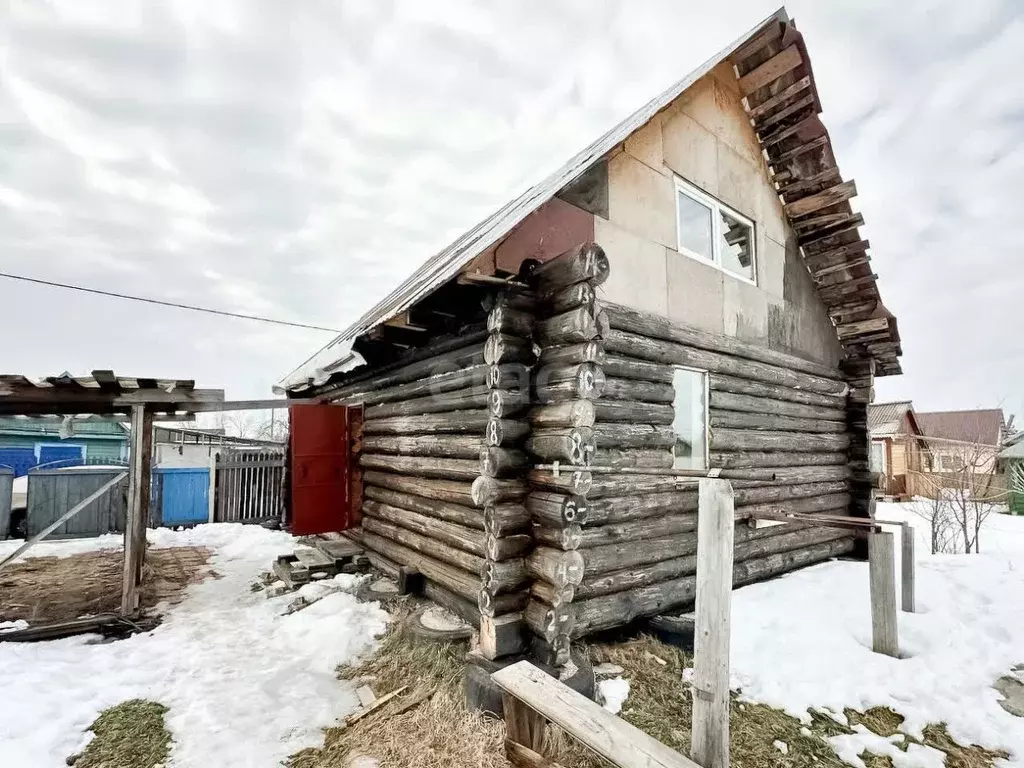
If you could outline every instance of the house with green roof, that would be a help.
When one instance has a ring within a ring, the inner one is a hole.
[[[127,459],[128,431],[126,425],[115,420],[98,418],[66,419],[59,417],[0,417],[0,464],[12,467],[16,476],[24,475],[32,467],[60,461],[80,461],[92,464],[116,463]]]

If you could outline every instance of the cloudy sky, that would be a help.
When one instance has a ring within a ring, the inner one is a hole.
[[[0,11],[0,271],[343,329],[423,260],[775,9],[771,1],[684,3],[673,0],[478,2],[459,0],[269,1],[3,0]],[[883,297],[900,322],[906,375],[878,383],[878,400],[912,397],[919,410],[1001,405],[1024,416],[1024,337],[1020,321],[1024,296],[1024,192],[1024,95],[1017,76],[1024,61],[1024,14],[1014,0],[941,3],[801,0],[787,5],[806,37],[834,146],[845,176],[856,178]],[[331,334],[211,317],[0,280],[0,305],[7,339],[0,349],[0,371],[40,375],[108,367],[127,374],[188,377],[238,398],[268,396],[271,385],[330,339]]]

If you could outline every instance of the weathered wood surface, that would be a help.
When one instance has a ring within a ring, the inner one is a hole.
[[[607,280],[610,271],[609,260],[602,248],[594,243],[579,245],[536,267],[530,276],[531,280],[537,284],[543,293],[551,293],[572,284],[587,281],[597,287]]]
[[[719,353],[826,378],[839,378],[838,371],[828,366],[784,353],[734,337],[711,333],[675,323],[662,316],[644,312],[609,302],[600,302],[607,315],[612,329],[618,330]]]
[[[445,587],[429,579],[424,579],[423,588],[424,596],[431,600],[438,605],[448,610],[474,627],[480,627],[480,612],[475,602],[468,600]]]
[[[480,651],[485,657],[491,660],[517,653],[523,650],[525,646],[524,637],[524,624],[521,614],[508,614],[495,617],[483,616],[480,623]]]
[[[548,582],[541,580],[535,580],[531,583],[530,594],[531,597],[541,601],[550,606],[562,606],[570,603],[574,600],[575,587],[571,585],[558,588]]]
[[[529,714],[514,715],[514,725],[507,725],[510,740],[542,755],[545,738],[541,729],[544,720],[550,721],[592,751],[620,768],[700,768],[694,762],[672,750],[652,737],[603,709],[600,705],[564,685],[528,662],[522,661],[494,673],[491,679],[506,693],[505,704],[507,713],[510,701],[522,709],[512,711]]]
[[[384,403],[365,409],[365,421],[395,417],[483,408],[487,406],[487,391],[480,384],[471,388],[433,395]]]
[[[546,298],[545,309],[548,315],[558,315],[577,308],[584,308],[595,314],[596,292],[592,284],[588,282],[580,282],[549,294]]]
[[[592,489],[593,477],[590,472],[582,470],[567,471],[562,469],[556,477],[551,470],[542,470],[532,469],[527,474],[527,480],[531,487],[552,491],[586,496]]]
[[[489,477],[511,477],[520,475],[529,464],[529,459],[524,452],[516,449],[491,447],[479,450],[480,474]]]
[[[754,488],[737,489],[734,493],[735,506],[741,506],[774,502],[785,502],[789,500],[849,492],[849,484],[844,480],[798,484],[780,484]]]
[[[587,463],[595,448],[594,435],[593,430],[585,427],[535,429],[525,442],[526,449],[534,455],[547,461],[560,461],[575,465],[583,465]]]
[[[556,528],[571,525],[582,525],[587,523],[589,511],[586,499],[579,495],[533,490],[526,498],[526,508],[530,513],[535,521],[543,525]]]
[[[363,502],[363,514],[407,529],[411,531],[437,540],[481,557],[487,557],[486,544],[486,535],[483,530],[463,526],[373,500],[368,499]],[[373,532],[383,533],[375,530],[373,526],[367,527],[364,521],[364,528]]]
[[[623,474],[595,473],[592,477],[589,491],[586,495],[589,501],[600,498],[632,496],[636,497],[640,494],[657,493],[696,488],[695,479],[671,476],[637,475]]]
[[[709,414],[711,427],[744,430],[767,431],[785,431],[815,433],[842,433],[846,427],[845,421],[831,421],[766,413],[762,414],[712,409]]]
[[[599,341],[589,341],[582,343],[559,346],[550,346],[543,348],[539,358],[539,363],[541,367],[549,365],[563,365],[588,362],[603,365],[607,356]]]
[[[587,498],[587,526],[606,526],[612,524],[623,523],[675,513],[694,512],[697,508],[697,493],[695,487],[687,490],[676,490],[673,485],[669,485],[670,490],[664,490],[657,492],[640,492],[619,497]]]
[[[520,337],[504,334],[492,334],[487,339],[482,352],[483,361],[492,366],[505,363],[524,362],[531,362],[534,356],[534,349],[531,341]]]
[[[360,399],[366,409],[381,403],[394,402],[431,395],[435,395],[486,386],[491,367],[484,363],[423,378],[411,382],[364,393]]]
[[[901,528],[901,607],[904,612],[912,613],[916,611],[916,592],[915,588],[916,576],[915,539],[913,527],[905,521]]]
[[[363,530],[362,541],[364,546],[399,564],[416,568],[427,579],[434,581],[465,599],[473,602],[477,600],[482,584],[481,577],[400,544],[390,538]]]
[[[670,448],[675,445],[676,437],[673,428],[669,426],[638,423],[599,423],[595,427],[593,433],[596,445],[601,447],[634,448]]]
[[[643,547],[648,539],[679,533],[691,532],[697,529],[697,515],[688,512],[667,514],[659,517],[652,517],[628,522],[616,523],[596,527],[588,526],[583,530],[576,548],[585,549],[617,543],[637,542],[636,546]]]
[[[579,307],[546,319],[537,321],[535,327],[536,335],[544,345],[566,345],[590,341],[598,337],[598,325],[594,314],[589,308]]]
[[[531,520],[530,514],[524,505],[517,503],[500,503],[486,506],[484,510],[484,529],[490,536],[503,537],[529,528]]]
[[[845,464],[836,464],[823,466],[803,466],[725,469],[720,471],[719,476],[725,479],[744,481],[770,481],[795,484],[849,479],[851,475],[851,469]]]
[[[479,577],[483,574],[486,561],[482,555],[476,555],[432,537],[411,531],[375,516],[375,502],[365,502],[364,507],[363,532],[384,537],[405,547],[452,566],[460,568]]]
[[[895,550],[893,534],[888,532],[876,533],[868,533],[870,596],[872,620],[872,651],[898,658],[899,652],[895,574]]]
[[[534,578],[543,580],[558,588],[578,585],[584,577],[584,563],[583,558],[577,551],[562,551],[547,547],[537,547],[526,559],[527,572]]]
[[[851,496],[848,492],[814,497],[747,505],[741,506],[741,512],[744,517],[756,518],[759,512],[813,513],[845,510],[849,507]]]
[[[485,540],[485,551],[488,559],[496,562],[500,562],[526,554],[533,546],[533,541],[531,536],[527,534],[510,535],[508,534],[497,536],[487,532]]]
[[[514,558],[499,562],[487,560],[483,573],[483,589],[495,596],[513,592],[530,580],[525,560],[521,558]],[[523,606],[514,597],[510,597],[504,602],[509,606],[513,606],[517,609]],[[527,591],[525,587],[521,592],[524,597]],[[505,612],[504,608],[497,612]]]
[[[693,702],[691,756],[704,768],[729,768],[729,731],[730,709],[729,664],[734,521],[733,491],[728,481],[716,479],[701,479],[699,485],[699,518],[695,608]]]
[[[574,524],[560,527],[547,527],[536,524],[533,528],[533,537],[537,544],[565,551],[577,550],[582,539],[582,530],[580,526]]]
[[[487,320],[487,329],[493,334],[505,334],[525,338],[529,338],[532,334],[534,318],[531,312],[499,305],[494,307],[489,314]]]
[[[471,492],[473,501],[476,506],[485,507],[503,502],[520,500],[527,494],[527,484],[521,479],[501,479],[485,477],[478,477],[473,481]]]
[[[493,389],[488,393],[487,405],[490,417],[497,419],[506,419],[521,413],[527,409],[530,403],[530,398],[528,390],[501,390]]]
[[[510,613],[522,611],[528,600],[528,590],[524,589],[504,594],[496,594],[490,589],[485,586],[479,593],[477,603],[479,612],[483,616],[492,617]]]
[[[621,378],[642,380],[672,385],[674,376],[674,368],[669,365],[649,362],[638,358],[621,355],[607,355],[603,368],[606,375]]]
[[[770,451],[793,452],[833,452],[845,450],[850,445],[850,437],[847,433],[831,434],[817,434],[779,431],[775,432],[725,429],[716,429],[711,432],[709,440],[711,451]]]
[[[363,473],[364,487],[374,486],[421,497],[427,499],[453,503],[471,507],[477,506],[473,500],[470,483],[417,477],[385,472],[367,471]]]
[[[530,431],[530,424],[525,421],[519,421],[495,418],[490,418],[485,429],[485,439],[486,445],[494,447],[507,447],[519,443]]]
[[[831,395],[808,391],[788,386],[756,381],[735,376],[713,373],[709,375],[709,386],[711,393],[724,392],[817,406],[839,411],[845,408],[845,395],[839,394]]]
[[[638,449],[602,448],[598,447],[593,454],[591,462],[594,466],[620,468],[639,467],[665,469],[673,468],[674,463],[674,457],[670,449]]]
[[[365,453],[406,454],[427,457],[450,458],[471,458],[478,457],[483,446],[483,440],[480,436],[444,434],[433,434],[429,435],[403,436],[369,435],[363,436],[362,449]]]
[[[504,365],[492,365],[489,370],[487,382],[487,387],[491,389],[520,390],[527,391],[530,385],[530,369],[522,364],[506,364]]]
[[[593,428],[595,421],[595,405],[593,401],[584,399],[553,403],[533,408],[528,415],[529,422],[536,428],[542,429],[557,427],[578,427]]]
[[[378,470],[423,477],[456,480],[473,480],[480,475],[480,460],[453,459],[413,456],[400,456],[362,453],[359,460],[360,466],[368,470]]]
[[[712,451],[709,456],[711,466],[726,469],[761,468],[776,467],[808,467],[847,464],[847,454],[837,451],[823,452],[769,451],[746,451],[724,452]]]
[[[395,507],[432,518],[481,531],[485,530],[485,516],[483,510],[469,506],[387,489],[368,484],[364,486],[364,499]]]
[[[594,413],[597,421],[604,422],[624,422],[640,424],[671,425],[674,419],[674,410],[671,405],[621,400],[600,399],[593,403]]]
[[[381,434],[400,435],[434,433],[469,433],[481,436],[490,418],[485,406],[490,402],[485,392],[482,401],[483,405],[478,409],[454,411],[442,413],[369,420],[364,422],[363,429],[364,435]]]
[[[572,627],[573,615],[570,605],[564,604],[555,606],[530,598],[527,603],[523,613],[524,619],[529,628],[540,638],[552,645],[562,645],[569,640]]]
[[[669,384],[607,376],[605,382],[602,397],[615,400],[638,401],[652,403],[674,403],[675,393],[673,386]]]
[[[579,550],[584,562],[583,576],[587,577],[628,567],[655,562],[686,554],[691,554],[696,551],[697,539],[695,533],[689,532],[644,539],[643,546],[638,546],[633,542],[620,542]]]

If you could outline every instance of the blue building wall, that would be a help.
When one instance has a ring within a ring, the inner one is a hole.
[[[128,436],[124,428],[118,422],[98,421],[75,421],[74,434],[65,440],[59,434],[61,420],[44,418],[0,418],[0,465],[12,466],[18,476],[24,475],[31,467],[53,461],[81,457],[89,463],[119,462],[125,459],[127,454]]]

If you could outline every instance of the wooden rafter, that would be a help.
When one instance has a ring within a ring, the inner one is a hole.
[[[771,83],[803,64],[803,60],[798,47],[794,45],[790,45],[761,65],[739,79],[739,85],[741,93],[746,96]]]
[[[791,203],[786,204],[785,208],[788,215],[794,218],[799,218],[852,198],[857,194],[856,183],[851,180],[836,185],[820,192],[813,194]]]

